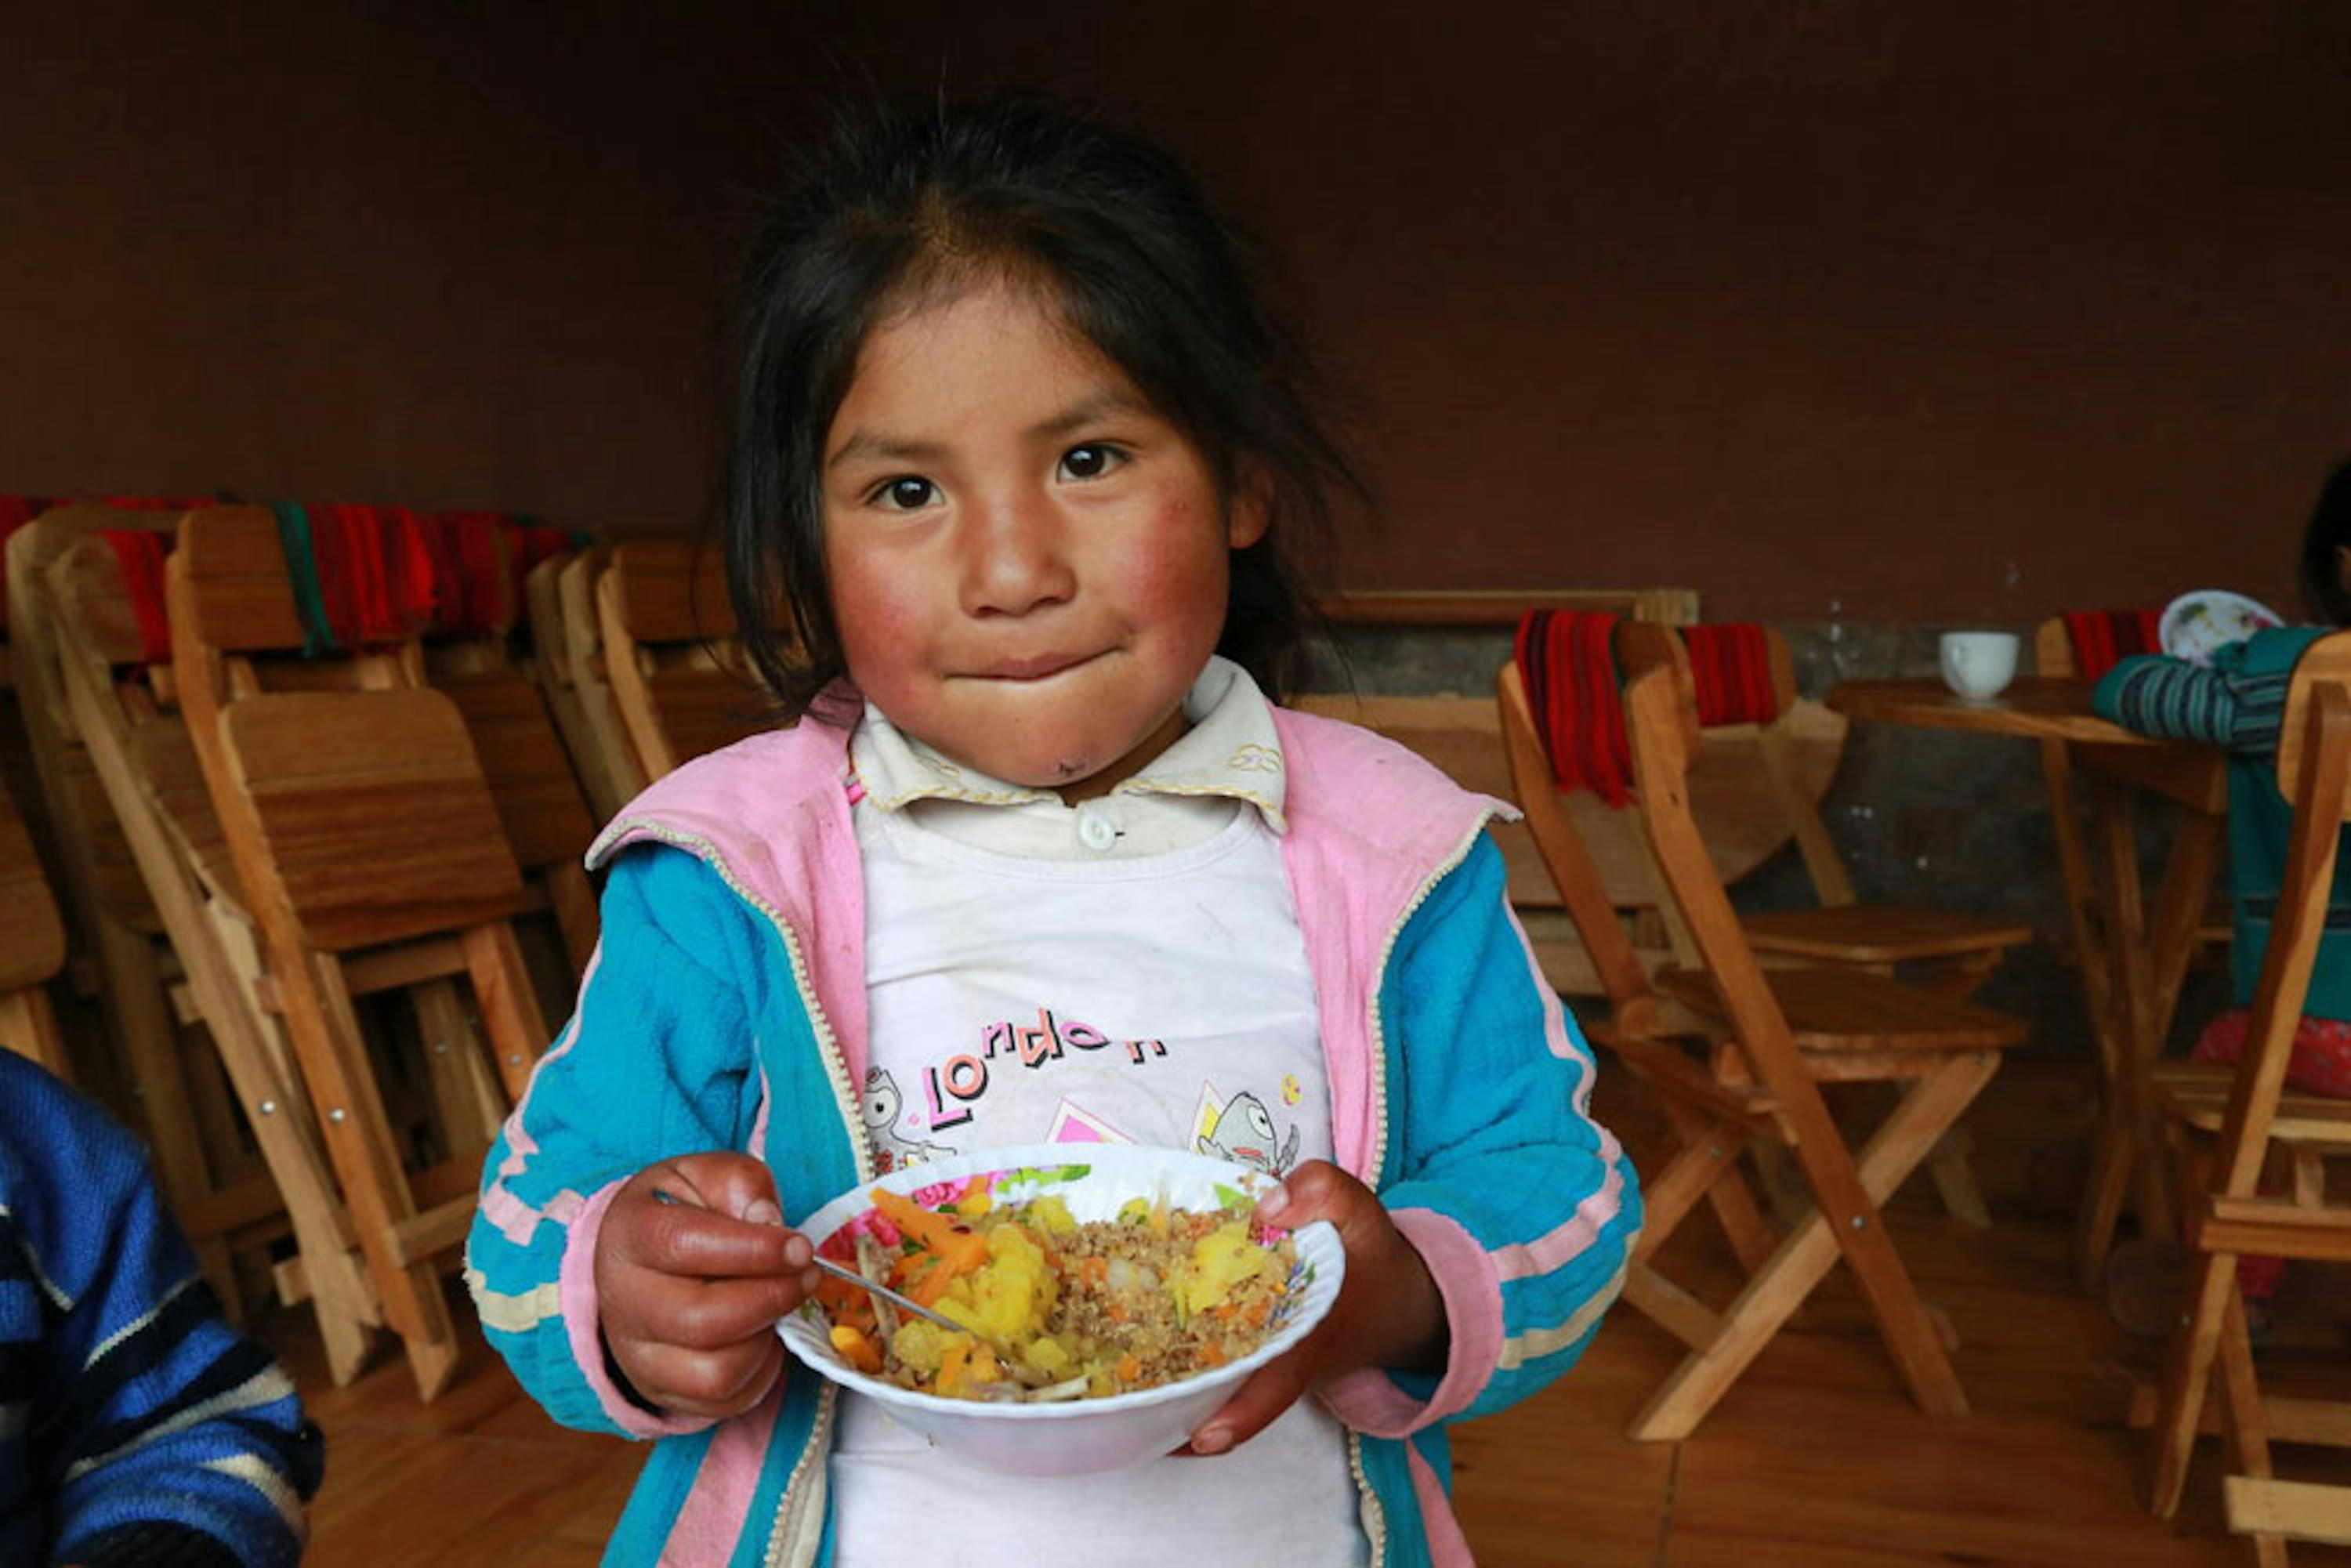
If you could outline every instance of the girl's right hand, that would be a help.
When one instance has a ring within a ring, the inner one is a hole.
[[[764,1397],[778,1375],[785,1353],[773,1326],[812,1292],[818,1281],[809,1240],[783,1226],[771,1174],[763,1162],[741,1153],[714,1152],[664,1160],[641,1171],[620,1190],[607,1209],[598,1237],[594,1266],[602,1337],[612,1365],[635,1396],[664,1414],[726,1418],[748,1409]]]

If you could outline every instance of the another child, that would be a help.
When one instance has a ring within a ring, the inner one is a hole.
[[[1381,738],[1275,707],[1308,614],[1281,550],[1349,471],[1301,402],[1295,356],[1253,299],[1224,231],[1165,153],[1031,105],[936,109],[847,133],[778,211],[750,268],[727,525],[731,585],[746,641],[799,722],[686,765],[622,812],[591,853],[608,870],[602,947],[570,1021],[492,1152],[467,1273],[490,1338],[551,1414],[578,1427],[659,1438],[608,1552],[610,1563],[1468,1563],[1447,1499],[1447,1423],[1523,1398],[1574,1362],[1617,1290],[1640,1212],[1630,1164],[1585,1113],[1593,1065],[1513,921],[1485,823],[1499,809]],[[824,1381],[787,1366],[771,1325],[813,1286],[808,1241],[786,1224],[896,1165],[1020,1143],[1110,1139],[1214,1150],[1285,1178],[1259,1209],[1270,1223],[1333,1222],[1349,1254],[1343,1296],[1302,1347],[1259,1372],[1195,1434],[1186,1456],[1108,1478],[1035,1480],[963,1470]]]
[[[2139,733],[2208,742],[2229,751],[2231,879],[2234,917],[2231,959],[2233,1006],[2207,1025],[2193,1051],[2196,1061],[2232,1065],[2242,1053],[2286,859],[2294,812],[2275,778],[2281,727],[2294,664],[2314,641],[2351,623],[2351,463],[2345,463],[2325,482],[2302,542],[2300,577],[2304,611],[2314,625],[2269,629],[2217,651],[2209,668],[2158,654],[2125,658],[2100,681],[2093,698],[2098,713]],[[2351,858],[2340,863],[2288,1071],[2289,1083],[2310,1093],[2351,1098]],[[2282,1260],[2251,1257],[2241,1263],[2240,1277],[2258,1326],[2282,1272]]]
[[[298,1561],[307,1533],[305,1506],[321,1479],[322,1440],[303,1416],[292,1384],[266,1351],[231,1329],[162,1202],[140,1145],[95,1106],[27,1059],[0,1048],[0,1564],[69,1563],[92,1568],[277,1568]]]

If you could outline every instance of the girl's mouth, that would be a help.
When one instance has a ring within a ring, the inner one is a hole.
[[[1097,655],[1091,653],[1057,652],[1021,658],[998,661],[971,673],[975,677],[1002,681],[1022,682],[1041,680],[1088,663]]]

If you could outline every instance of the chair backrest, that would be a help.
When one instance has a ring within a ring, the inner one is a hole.
[[[662,777],[684,761],[772,727],[768,697],[748,673],[717,554],[687,537],[634,538],[613,546],[595,586],[605,673],[643,773],[650,779]]]
[[[2155,611],[2080,612],[2042,621],[2034,632],[2035,674],[2044,677],[2062,679],[2096,679],[2120,657],[2159,651],[2155,639]]]
[[[0,906],[8,910],[6,920],[0,920],[0,993],[44,982],[62,967],[65,956],[65,929],[23,821],[4,788],[0,788]]]
[[[1704,741],[1687,657],[1680,640],[1670,629],[1635,624],[1620,629],[1617,644],[1625,676],[1624,701],[1635,771],[1637,810],[1660,876],[1701,961],[1717,984],[1725,1015],[1742,1042],[1776,1036],[1793,1061],[1793,1048],[1753,951],[1748,943],[1691,810],[1690,774],[1704,761]]]
[[[1834,777],[1847,732],[1845,720],[1798,694],[1792,650],[1777,629],[1762,628],[1761,640],[1770,694],[1778,716],[1768,723],[1725,723],[1702,730],[1708,764],[1691,785],[1693,810],[1717,871],[1726,883],[1748,875],[1792,840],[1823,904],[1851,904],[1855,893],[1817,804]],[[1659,902],[1648,857],[1640,852],[1629,809],[1612,809],[1592,795],[1578,793],[1567,800],[1611,896],[1620,907],[1650,906]],[[1693,699],[1692,724],[1697,724],[1696,677],[1682,643],[1689,630],[1677,628],[1668,633],[1680,651],[1681,680]],[[1621,621],[1615,628],[1617,664],[1622,673],[1625,637],[1632,626],[1656,623]]]
[[[259,507],[212,507],[187,515],[168,572],[175,667],[187,721],[247,896],[282,904],[312,947],[334,952],[473,925],[509,915],[521,901],[520,873],[459,710],[446,695],[420,686],[416,645],[277,669],[305,689],[266,690],[250,655],[299,650],[305,639],[273,513]]]
[[[120,510],[94,503],[52,507],[14,533],[5,546],[12,615],[11,654],[20,705],[48,818],[60,842],[61,886],[78,927],[101,917],[145,933],[159,930],[158,919],[96,770],[80,741],[62,677],[62,647],[56,609],[45,583],[52,565],[87,542],[102,552],[108,549],[98,536],[111,530],[169,533],[176,519],[161,512]],[[129,643],[128,660],[138,658],[139,632],[126,602],[120,622],[110,626],[110,639]]]
[[[62,674],[70,688],[79,664],[89,691],[114,693],[114,701],[75,705],[74,711],[85,737],[92,722],[108,725],[179,852],[215,893],[233,894],[236,884],[227,849],[187,727],[171,708],[176,687],[167,666],[146,664],[147,636],[133,608],[120,554],[102,538],[86,536],[49,564],[44,608],[54,627]]]
[[[2312,734],[2310,711],[2326,687],[2351,685],[2351,631],[2344,631],[2314,641],[2295,662],[2281,727],[2277,774],[2280,790],[2290,801],[2297,799],[2304,751]]]
[[[2295,664],[2281,732],[2278,773],[2279,787],[2294,810],[2287,856],[2243,1051],[2222,1130],[2216,1192],[2241,1197],[2253,1194],[2264,1163],[2268,1140],[2325,928],[2346,822],[2351,822],[2351,630],[2315,641]]]
[[[1652,1031],[1657,1003],[1631,938],[1586,844],[1585,838],[1555,785],[1533,721],[1521,675],[1515,664],[1505,664],[1496,679],[1501,739],[1514,796],[1525,816],[1525,826],[1560,903],[1564,904],[1610,1005],[1612,1018],[1625,1033],[1645,1034]]]

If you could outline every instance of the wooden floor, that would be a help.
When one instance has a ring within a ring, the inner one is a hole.
[[[1976,1409],[1969,1420],[1938,1423],[1905,1400],[1854,1295],[1834,1279],[1688,1441],[1636,1446],[1622,1427],[1675,1359],[1676,1345],[1629,1311],[1613,1316],[1582,1365],[1538,1398],[1457,1432],[1458,1508],[1482,1568],[1756,1565],[2046,1564],[2079,1568],[2250,1564],[2251,1548],[2225,1535],[2219,1518],[2217,1444],[2201,1452],[2181,1521],[2167,1529],[2142,1513],[2134,1490],[2143,1441],[2121,1424],[2130,1368],[2152,1365],[2155,1347],[2124,1339],[2070,1281],[2064,1225],[1988,1180],[2001,1220],[1988,1232],[1970,1230],[1908,1201],[1891,1218],[1901,1246],[1928,1298],[1948,1310],[1964,1341],[1957,1362]],[[327,1481],[314,1510],[312,1563],[565,1568],[594,1563],[643,1455],[635,1446],[555,1428],[477,1343],[458,1386],[431,1407],[417,1406],[402,1364],[392,1358],[342,1391],[326,1385],[315,1340],[298,1316],[284,1313],[260,1326],[288,1359],[329,1440]],[[2027,1130],[2053,1101],[2027,1068],[1985,1113]],[[2282,1474],[2351,1480],[2345,1457],[2280,1449]],[[1668,1264],[1678,1276],[1702,1279],[1717,1244],[1698,1224]],[[2030,1164],[2031,1132],[1984,1154],[1988,1177]],[[2283,1379],[2345,1358],[2276,1352],[2263,1373]],[[2294,1561],[2312,1568],[2351,1563],[2351,1552],[2297,1547]],[[1636,1106],[1618,1113],[1635,1130]]]

